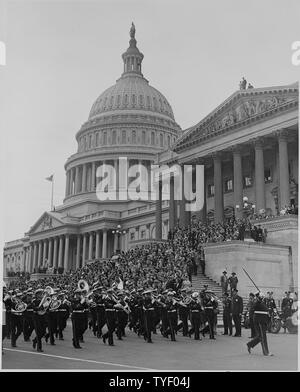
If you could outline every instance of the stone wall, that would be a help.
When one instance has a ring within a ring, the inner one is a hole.
[[[281,298],[284,291],[290,289],[291,279],[290,268],[289,247],[286,246],[237,241],[231,241],[227,242],[206,244],[204,248],[205,252],[206,271],[206,275],[219,283],[223,270],[227,270],[228,277],[232,272],[236,273],[239,280],[238,286],[239,294],[246,297],[250,292],[256,292],[257,290],[246,275],[243,268],[247,271],[261,291],[266,292],[270,290],[274,292],[274,296]]]

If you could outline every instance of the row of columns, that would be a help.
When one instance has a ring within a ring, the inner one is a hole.
[[[82,164],[67,170],[66,175],[66,184],[65,195],[66,197],[83,192],[91,192],[96,190],[96,178],[97,168],[102,165],[109,164],[114,166],[116,173],[116,180],[117,188],[118,190],[119,178],[119,160],[117,159],[98,162],[94,162]],[[127,163],[127,171],[131,165],[134,160],[128,158]],[[150,161],[146,161],[149,171],[151,162]],[[141,160],[136,160],[140,166],[143,161]]]
[[[287,133],[283,131],[277,132],[278,141],[279,163],[279,191],[280,209],[290,204],[290,195],[289,178]],[[254,142],[255,160],[255,203],[257,211],[266,208],[265,188],[264,167],[264,148],[263,141],[259,139]],[[214,223],[222,222],[224,217],[224,200],[223,189],[222,166],[222,159],[220,153],[216,153],[211,157],[213,158],[214,178]],[[234,205],[243,206],[243,185],[242,162],[241,149],[237,147],[233,149],[233,182],[234,186],[233,195]],[[170,231],[175,227],[177,220],[176,214],[177,208],[176,200],[174,200],[174,180],[171,176],[170,183],[170,200],[169,213]],[[156,239],[160,241],[161,237],[162,204],[161,200],[161,181],[159,187],[159,197],[156,203]],[[190,213],[185,210],[185,203],[184,196],[180,202],[180,210],[179,223],[182,227],[187,226],[190,221]],[[236,211],[236,217],[241,218],[243,213],[241,208]],[[184,172],[182,169],[182,195],[184,195],[183,189],[184,185]],[[206,192],[204,192],[204,199],[206,199]]]
[[[71,240],[76,240],[76,254],[74,267],[79,268],[85,265],[85,262],[94,258],[107,258],[107,251],[108,247],[107,238],[107,229],[75,235],[67,234],[52,238],[31,242],[25,253],[25,267],[27,271],[31,272],[43,266],[46,259],[48,266],[58,269],[62,267],[65,272],[72,268],[72,259],[70,263],[70,254],[71,250],[70,243]],[[94,252],[94,234],[95,236],[95,255]],[[102,234],[102,244],[101,241],[101,232]]]

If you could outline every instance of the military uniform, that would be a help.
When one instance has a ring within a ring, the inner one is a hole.
[[[232,325],[231,306],[231,299],[226,296],[225,297],[222,302],[223,306],[223,323],[224,331],[223,335],[228,335],[228,331],[230,337],[232,334]]]
[[[23,331],[23,312],[18,312],[16,308],[16,304],[13,300],[11,310],[11,347],[16,347],[16,342],[18,338],[22,333]]]
[[[170,334],[171,338],[172,341],[176,341],[175,337],[175,333],[177,330],[177,326],[178,322],[177,317],[177,306],[176,302],[173,298],[173,291],[171,295],[171,293],[168,294],[169,297],[166,302],[166,307],[168,322],[168,326],[169,326],[166,332],[167,336],[168,335]]]
[[[27,307],[23,314],[23,331],[24,339],[25,341],[29,341],[32,333],[34,329],[34,310],[32,304],[32,298],[27,296],[22,300],[26,303]]]
[[[103,342],[106,343],[106,339],[108,339],[108,342],[110,346],[114,346],[113,335],[114,330],[115,332],[116,324],[116,309],[114,308],[116,301],[109,295],[107,295],[104,299],[106,321],[106,324],[108,329],[106,333],[102,335]]]
[[[151,297],[147,297],[143,299],[144,322],[144,338],[148,343],[152,343],[151,334],[153,327],[153,318],[155,307],[156,307],[155,302]],[[143,293],[145,294],[149,293],[147,291]]]
[[[268,309],[266,305],[261,298],[258,297],[255,301],[253,306],[254,316],[254,324],[256,335],[251,341],[247,343],[248,351],[250,353],[252,348],[253,348],[259,343],[261,343],[263,354],[267,356],[272,354],[269,353],[268,345],[267,340],[267,329],[269,318],[268,313]]]
[[[32,307],[34,311],[33,315],[35,335],[36,333],[36,335],[32,342],[33,342],[33,349],[37,348],[37,352],[42,352],[42,338],[45,336],[47,324],[45,319],[45,315],[43,306],[41,307],[40,308],[40,303],[42,298],[35,298],[32,302]]]
[[[206,318],[208,322],[209,328],[210,339],[215,339],[214,333],[215,313],[216,308],[217,310],[218,305],[215,299],[209,294],[205,292],[202,294],[203,298],[202,300]]]
[[[72,340],[74,348],[81,348],[80,343],[79,345],[80,340],[83,340],[83,333],[85,326],[85,314],[87,307],[87,306],[86,302],[82,303],[82,301],[80,297],[74,297],[71,301],[71,316],[72,326],[73,338]]]
[[[190,312],[191,328],[188,332],[188,336],[189,334],[190,338],[193,333],[194,335],[194,339],[197,340],[201,340],[200,336],[201,316],[201,309],[202,311],[201,303],[193,297],[188,306]]]

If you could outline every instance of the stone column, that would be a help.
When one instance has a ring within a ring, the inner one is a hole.
[[[233,183],[234,191],[234,203],[235,215],[238,219],[242,218],[243,214],[243,189],[242,168],[242,161],[241,152],[239,148],[233,150],[233,171],[234,179]],[[239,208],[235,208],[238,204]]]
[[[174,177],[175,176],[171,175],[170,182],[170,194],[169,213],[169,227],[170,231],[173,231],[175,227],[175,209],[174,190]]]
[[[32,267],[32,244],[30,244],[29,247],[29,254],[28,258],[29,256],[28,265],[28,272],[32,272],[33,268]]]
[[[75,171],[75,192],[74,192],[75,194],[79,193],[80,189],[79,173],[79,166],[76,166]]]
[[[95,162],[92,162],[92,166],[91,179],[91,191],[94,191],[96,187],[96,169]]]
[[[81,241],[81,236],[79,235],[77,235],[77,239],[76,256],[76,270],[80,268],[80,257]]]
[[[72,195],[76,193],[75,188],[75,179],[76,169],[74,168],[70,169],[72,170],[71,181],[71,193]]]
[[[214,154],[213,156],[214,170],[214,223],[218,223],[223,221],[224,212],[223,191],[222,171],[222,167],[221,158],[219,154]]]
[[[33,270],[35,273],[35,268],[36,268],[38,264],[37,253],[37,244],[38,243],[34,242],[33,260]]]
[[[115,253],[118,247],[118,236],[116,232],[114,235],[113,248],[113,249]]]
[[[82,192],[86,192],[87,188],[87,164],[83,164],[82,181]]]
[[[58,266],[57,251],[58,243],[58,239],[56,236],[54,239],[53,259],[53,264],[52,264],[56,270]]]
[[[96,235],[96,243],[95,258],[98,259],[100,258],[100,232],[101,231],[97,230]]]
[[[37,267],[40,267],[41,266],[42,254],[42,241],[39,241],[38,252],[38,260]]]
[[[89,260],[93,259],[93,232],[90,232],[89,237],[89,252],[88,256]]]
[[[47,251],[47,240],[43,240],[43,254],[42,261],[42,265],[44,265],[45,259],[46,261]]]
[[[48,242],[48,260],[49,266],[53,267],[51,266],[53,266],[52,254],[52,250],[53,240],[50,238]]]
[[[69,171],[66,171],[66,184],[65,193],[65,197],[67,197],[69,192]]]
[[[63,236],[60,236],[59,241],[59,247],[58,264],[58,268],[62,268],[63,266],[63,243],[64,239]]]
[[[161,240],[162,238],[162,182],[163,181],[159,180],[158,187],[158,199],[156,202],[156,210],[155,214],[156,222],[156,240]]]
[[[87,234],[85,234],[87,233],[83,234],[83,245],[82,260],[82,266],[85,266],[86,258],[86,254],[87,238]]]
[[[119,163],[118,159],[115,159],[114,162],[114,167],[116,175],[116,191],[117,199],[119,199],[119,191],[118,193],[119,189]]]
[[[69,236],[67,233],[65,236],[65,244],[64,261],[64,272],[65,274],[68,270],[69,253]]]
[[[254,144],[255,152],[255,181],[256,209],[258,213],[261,209],[265,209],[265,193],[264,170],[264,163],[263,144],[262,140],[256,140]]]
[[[102,251],[102,258],[107,258],[107,231],[105,228],[103,231]]]
[[[290,189],[289,180],[288,157],[287,132],[281,131],[278,134],[279,158],[279,211],[286,206],[288,207],[290,204]]]
[[[147,224],[146,227],[146,238],[149,239],[150,239],[150,224]]]

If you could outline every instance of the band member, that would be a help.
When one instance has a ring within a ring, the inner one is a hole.
[[[241,337],[241,321],[243,310],[243,298],[238,295],[238,291],[237,289],[233,289],[232,294],[231,308],[231,312],[235,328],[235,333],[234,337]]]
[[[286,330],[285,323],[287,319],[287,318],[292,316],[292,312],[293,300],[294,299],[290,298],[290,292],[288,291],[286,292],[285,293],[285,298],[283,298],[281,306],[281,308],[283,315],[283,322],[284,333],[286,333]]]
[[[267,338],[267,328],[269,320],[268,309],[263,299],[264,295],[260,292],[256,294],[256,299],[255,299],[253,308],[254,314],[254,324],[256,335],[251,341],[247,343],[247,348],[250,355],[251,353],[251,349],[255,347],[259,343],[261,343],[263,354],[266,356],[274,356],[269,351],[268,347]]]
[[[228,331],[229,332],[229,336],[232,336],[232,325],[231,306],[231,298],[230,300],[229,295],[226,291],[223,295],[223,302],[222,300],[223,308],[223,321],[224,331],[223,335],[228,335]]]
[[[79,343],[80,342],[80,338],[82,338],[83,329],[83,325],[85,322],[85,317],[84,313],[86,308],[87,308],[87,305],[84,298],[82,297],[81,293],[82,293],[80,289],[76,289],[74,293],[74,297],[71,301],[71,308],[72,312],[71,315],[72,327],[73,337],[72,341],[73,343],[73,347],[77,349],[82,348]]]
[[[183,330],[183,335],[184,337],[188,336],[188,322],[189,310],[188,305],[191,299],[187,295],[187,291],[184,287],[184,289],[181,289],[181,300],[178,304],[178,313],[179,319],[182,321],[178,324],[177,328],[177,332],[182,326]]]
[[[129,320],[129,329],[132,330],[132,328],[134,332],[137,333],[139,317],[138,310],[138,298],[136,294],[136,290],[134,288],[130,293],[130,297],[128,303],[130,309]]]
[[[202,301],[205,313],[206,318],[208,322],[210,338],[211,339],[215,340],[214,331],[214,327],[215,315],[214,310],[217,309],[218,305],[217,301],[214,298],[211,294],[205,291],[202,294]]]
[[[26,290],[25,295],[23,299],[23,301],[27,306],[27,307],[23,314],[23,319],[24,317],[23,324],[23,329],[24,341],[30,341],[30,338],[32,333],[34,329],[34,312],[32,303],[33,299],[33,291],[29,290]]]
[[[86,289],[82,289],[81,292],[82,302],[85,304],[84,311],[81,316],[82,318],[81,329],[79,337],[79,341],[82,343],[84,343],[83,335],[88,328],[89,310],[89,304],[93,301],[91,300],[84,300],[87,294],[87,290]]]
[[[168,316],[166,306],[167,296],[168,290],[166,290],[162,292],[162,296],[160,298],[160,303],[159,310],[160,308],[161,326],[161,333],[163,337],[168,338],[167,330],[168,328]]]
[[[201,301],[199,298],[199,294],[198,292],[194,292],[191,296],[191,301],[190,301],[188,306],[189,306],[190,313],[191,325],[192,326],[188,333],[190,338],[193,333],[194,333],[194,339],[197,340],[201,340],[200,333],[201,320],[201,316],[202,306]]]
[[[48,343],[48,339],[50,339],[50,345],[55,345],[55,340],[54,336],[57,332],[57,309],[52,310],[50,307],[49,308],[45,316],[45,318],[47,323],[47,327],[48,331],[45,336],[46,343]],[[51,301],[54,294],[54,291],[52,295],[51,293]]]
[[[18,302],[21,301],[22,292],[14,295],[12,302],[11,313],[11,347],[17,347],[16,342],[18,338],[22,333],[23,329],[23,311],[19,311],[17,307],[18,306]]]
[[[167,294],[166,308],[167,312],[168,323],[169,327],[166,333],[166,334],[171,336],[171,341],[176,341],[175,336],[175,332],[177,329],[177,322],[178,324],[177,315],[177,303],[174,299],[173,297],[175,293],[176,292],[170,291]]]
[[[8,290],[5,287],[3,290],[3,300],[5,308],[6,314],[6,336],[9,340],[11,337],[11,309],[13,305],[12,300],[12,298],[13,290],[6,291]]]
[[[151,290],[147,290],[143,292],[144,297],[143,300],[144,320],[144,339],[149,343],[153,343],[151,337],[151,333],[153,326],[153,313],[155,309],[155,300],[153,299],[151,294],[152,292]]]
[[[122,292],[121,291],[118,295],[118,302],[115,306],[116,310],[116,334],[118,338],[118,340],[123,340],[122,338],[125,334],[125,327],[127,323],[128,317],[128,313],[123,309],[127,309],[126,306],[127,305],[124,300],[124,296]]]
[[[107,289],[107,294],[104,298],[105,312],[106,320],[106,324],[108,329],[106,333],[102,335],[103,344],[104,343],[106,343],[106,339],[108,339],[109,346],[114,346],[113,333],[115,331],[116,325],[116,311],[115,307],[116,301],[113,297],[113,289]]]
[[[64,340],[63,333],[63,332],[67,325],[67,321],[69,317],[70,313],[70,308],[71,302],[69,302],[66,298],[66,294],[64,291],[58,294],[58,300],[62,302],[57,310],[57,329],[56,338],[58,337],[59,340]]]
[[[33,317],[34,323],[35,334],[36,334],[35,338],[32,340],[34,350],[36,347],[38,352],[43,352],[42,347],[42,338],[45,335],[46,331],[45,310],[45,306],[43,306],[43,300],[42,302],[44,290],[40,289],[39,289],[35,291],[35,297],[32,302],[32,307],[34,311]]]
[[[104,294],[102,286],[97,286],[94,298],[94,300],[96,304],[96,308],[97,326],[97,332],[96,334],[97,338],[101,338],[102,334],[102,329],[104,326],[106,322],[105,311],[105,306],[103,298],[103,294]]]

